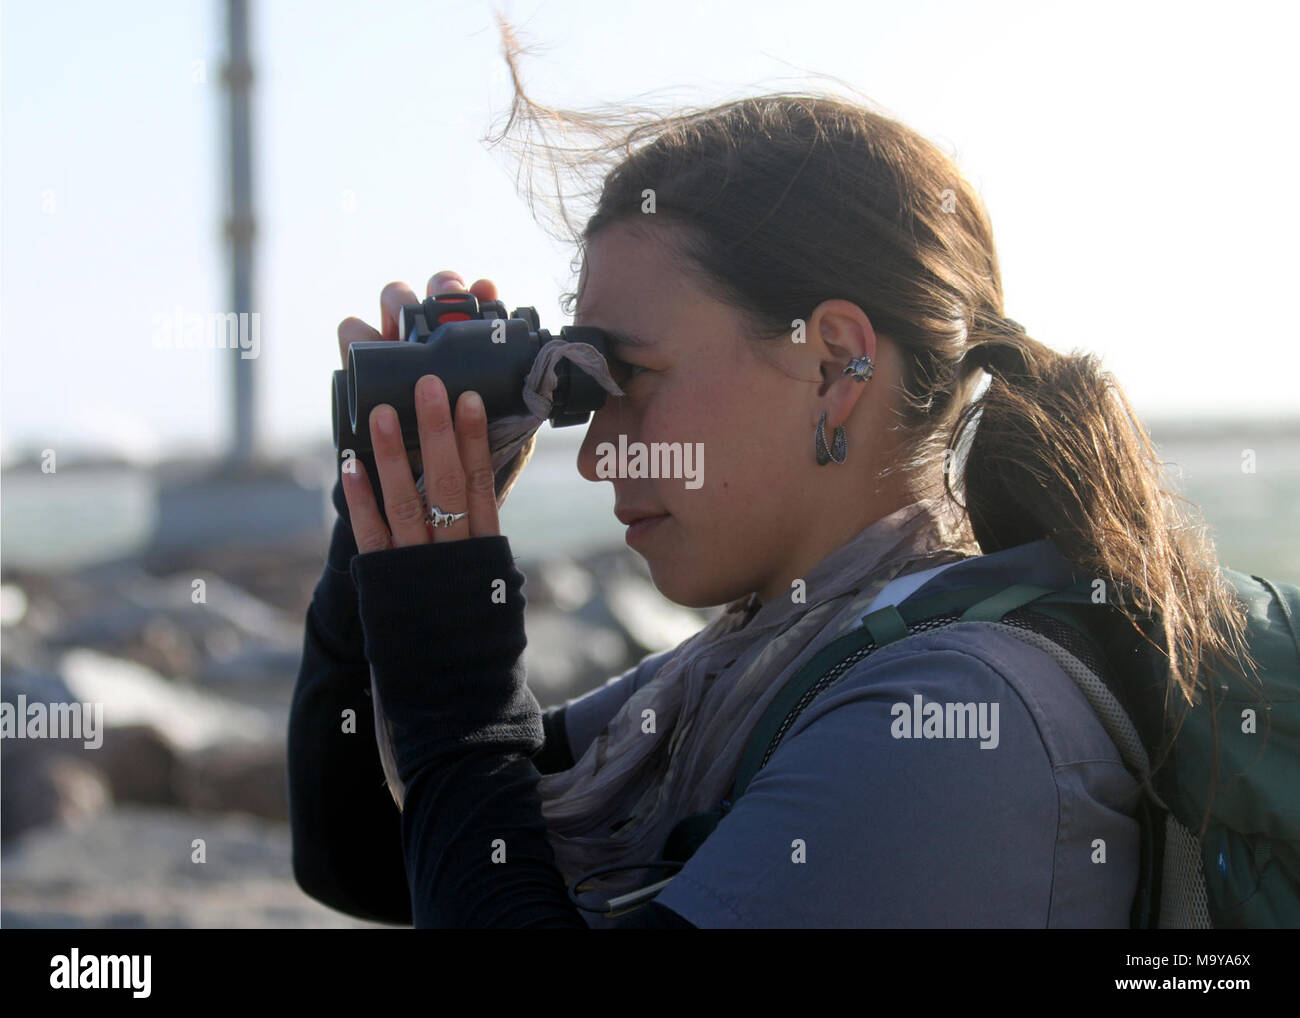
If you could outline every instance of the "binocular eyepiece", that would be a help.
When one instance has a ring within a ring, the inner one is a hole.
[[[463,392],[473,390],[482,398],[488,420],[530,413],[522,397],[524,382],[540,349],[555,337],[541,327],[534,307],[517,308],[507,317],[501,300],[481,302],[470,292],[449,292],[428,297],[421,303],[403,305],[399,319],[399,341],[354,342],[349,349],[347,370],[334,371],[332,394],[333,435],[336,453],[349,449],[360,455],[373,453],[368,422],[373,407],[387,403],[396,409],[406,450],[421,448],[413,396],[417,379],[435,373],[444,383],[452,410]],[[583,424],[604,405],[607,393],[595,379],[567,358],[556,362],[556,386],[549,420],[554,428]],[[561,329],[558,339],[586,343],[608,358],[605,333],[594,327],[567,326]]]

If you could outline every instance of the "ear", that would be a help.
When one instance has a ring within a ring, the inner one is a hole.
[[[876,333],[866,313],[856,303],[841,299],[831,299],[820,304],[809,319],[809,355],[816,358],[816,365],[822,381],[816,392],[819,416],[822,409],[826,411],[828,428],[844,424],[860,396],[871,384],[871,380],[859,381],[843,373],[850,360],[865,355],[877,363],[878,343]]]

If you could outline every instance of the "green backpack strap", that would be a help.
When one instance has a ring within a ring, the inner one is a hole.
[[[994,622],[999,621],[1008,613],[1056,592],[1052,588],[1023,584],[1018,584],[1006,588],[1000,592],[973,605],[962,614],[959,621],[968,622],[979,621]]]
[[[706,812],[693,814],[682,819],[671,831],[661,852],[661,859],[667,861],[685,863],[713,831],[726,812],[722,808]]]
[[[761,767],[768,746],[780,733],[786,718],[817,681],[830,670],[872,643],[873,637],[865,623],[831,642],[814,655],[785,685],[769,704],[754,729],[742,755],[727,803],[729,808],[743,794],[749,783]],[[892,609],[882,609],[877,614]]]

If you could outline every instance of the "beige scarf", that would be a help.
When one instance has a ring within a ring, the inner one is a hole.
[[[747,740],[767,706],[790,677],[824,646],[853,628],[880,590],[897,576],[980,554],[963,513],[942,495],[905,506],[870,525],[808,572],[804,604],[790,597],[760,605],[755,594],[731,603],[723,614],[678,647],[649,682],[628,699],[569,770],[542,777],[539,787],[550,842],[566,884],[595,868],[658,860],[668,834],[685,815],[715,809],[729,790]],[[583,882],[582,897],[593,891],[597,901],[664,879],[670,871],[633,868]],[[587,922],[595,928],[608,924],[605,918],[586,912]],[[654,733],[647,733],[646,718],[653,718]]]

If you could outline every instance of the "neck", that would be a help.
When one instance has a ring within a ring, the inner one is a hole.
[[[901,479],[887,490],[878,491],[865,509],[856,515],[838,520],[827,520],[808,532],[815,540],[798,551],[756,594],[761,605],[789,595],[795,580],[805,577],[815,566],[868,527],[898,510],[935,494],[933,484],[927,487]]]

